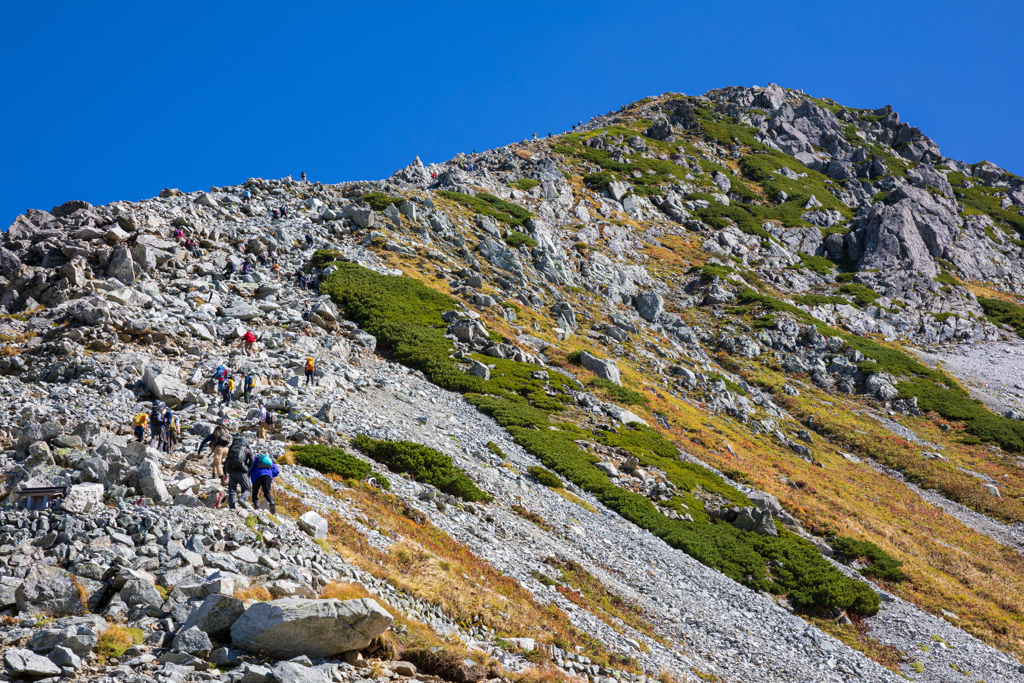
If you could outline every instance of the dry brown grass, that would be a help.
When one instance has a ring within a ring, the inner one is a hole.
[[[377,599],[377,597],[370,593],[363,584],[352,582],[341,582],[333,581],[320,592],[319,597],[323,599],[330,599],[347,600],[367,598]]]
[[[82,606],[82,611],[86,613],[89,609],[89,603],[90,597],[86,589],[81,584],[77,576],[72,574],[70,577],[72,583],[78,595],[79,600]]]
[[[599,641],[574,626],[562,611],[551,605],[541,605],[515,579],[500,572],[412,510],[398,497],[360,483],[345,492],[354,506],[365,514],[371,527],[395,540],[385,552],[369,544],[364,535],[334,512],[319,511],[328,521],[328,543],[349,562],[427,603],[440,606],[447,615],[459,623],[477,623],[495,630],[499,637],[528,637],[566,647],[581,645],[594,662],[628,667],[631,663],[617,658]],[[310,508],[285,489],[276,494],[279,513],[298,516]],[[359,589],[340,585],[332,590],[362,598]],[[410,641],[424,638],[416,634],[418,622],[409,624]]]
[[[233,597],[246,601],[254,601],[263,602],[272,600],[274,598],[265,587],[259,585],[253,586],[243,590],[239,589],[234,591]]]

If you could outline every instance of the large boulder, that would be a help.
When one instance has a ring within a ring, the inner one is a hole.
[[[585,351],[581,352],[580,360],[583,367],[593,372],[602,378],[613,382],[621,386],[621,381],[618,367],[614,359],[601,359],[596,357]]]
[[[212,649],[212,644],[208,634],[194,625],[186,629],[181,629],[175,636],[173,640],[172,646],[175,651],[182,652],[204,659],[208,657]]]
[[[15,253],[5,248],[0,247],[0,276],[4,277],[11,278],[21,265],[21,260]]]
[[[23,583],[17,587],[15,594],[18,612],[26,615],[37,614],[64,615],[80,613],[96,606],[104,588],[104,583],[73,575],[62,569],[46,565],[35,565],[30,570]],[[85,598],[86,604],[81,601]]]
[[[375,601],[367,598],[342,601],[334,599],[311,600],[286,598],[265,602],[255,603],[231,626],[231,637],[234,647],[280,659],[288,659],[304,654],[312,658],[334,658],[346,652],[366,648],[373,638],[384,632],[392,623],[392,616]]]
[[[157,398],[164,401],[171,406],[177,405],[184,402],[189,392],[187,386],[179,379],[160,366],[152,364],[146,366],[143,376],[143,381],[147,389]]]
[[[62,502],[62,509],[68,512],[80,514],[95,509],[97,506],[102,507],[102,501],[104,493],[104,486],[100,483],[84,483],[72,486],[69,492]]]
[[[636,296],[634,302],[637,311],[642,318],[649,322],[654,322],[664,311],[664,301],[661,295],[654,292],[645,292]]]
[[[30,680],[37,680],[61,675],[61,669],[49,659],[25,649],[11,648],[4,653],[4,666],[12,678]]]
[[[299,528],[315,539],[322,539],[326,538],[328,527],[327,521],[315,511],[311,510],[301,515],[298,521]]]
[[[164,600],[154,586],[149,582],[143,579],[132,579],[125,582],[118,594],[121,599],[131,608],[158,608],[163,605]]]
[[[212,594],[207,596],[198,608],[192,612],[181,628],[185,630],[194,626],[205,632],[212,638],[219,640],[225,640],[231,635],[233,624],[245,613],[245,606],[242,600],[220,594]]]
[[[19,586],[23,583],[22,579],[14,577],[0,576],[0,610],[8,609],[15,606],[17,601],[16,596],[16,592]]]
[[[160,465],[155,461],[151,459],[146,459],[139,466],[137,470],[138,481],[143,494],[158,503],[166,503],[171,501],[171,497],[167,489],[162,477]]]
[[[131,286],[141,272],[141,269],[135,262],[130,251],[127,246],[120,246],[115,248],[107,268],[107,276],[118,280],[127,286]]]

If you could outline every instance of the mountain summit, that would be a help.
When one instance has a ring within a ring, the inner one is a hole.
[[[5,680],[300,682],[409,680],[624,683],[687,681],[1017,681],[1024,670],[1024,533],[1024,387],[1021,383],[1024,179],[992,164],[955,161],[890,107],[857,109],[775,85],[648,97],[559,134],[426,165],[418,158],[385,180],[342,183],[251,178],[240,185],[96,207],[80,200],[19,216],[0,240],[0,603]]]

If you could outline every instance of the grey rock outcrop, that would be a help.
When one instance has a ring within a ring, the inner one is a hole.
[[[332,658],[349,651],[362,649],[391,625],[392,616],[373,599],[359,599],[343,601],[333,599],[313,600],[286,598],[251,605],[231,628],[231,638],[234,646],[247,651],[282,658],[289,658],[304,654],[311,657]]]
[[[604,359],[598,358],[583,350],[580,357],[581,364],[587,369],[593,372],[603,379],[609,380],[621,386],[621,380],[618,367],[614,359]]]

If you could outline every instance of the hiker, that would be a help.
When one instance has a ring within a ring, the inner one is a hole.
[[[224,274],[225,279],[230,281],[236,271],[236,266],[233,260],[229,259],[228,260]]]
[[[306,386],[313,384],[315,387],[315,380],[316,368],[313,356],[306,359],[305,368]]]
[[[282,206],[280,210],[281,212],[281,218],[287,218],[287,210],[285,206]]]
[[[168,455],[172,455],[175,448],[180,441],[180,418],[168,408],[164,414],[164,419],[166,434],[166,451]]]
[[[311,233],[307,232],[305,235],[305,239],[307,247],[308,248],[312,248],[314,241],[314,239]]]
[[[255,385],[255,379],[251,372],[246,372],[243,382],[243,386],[244,396],[246,403],[251,403],[251,397],[253,389]]]
[[[243,346],[243,350],[246,355],[251,357],[255,352],[255,347],[256,337],[250,328],[241,338],[241,341]]]
[[[268,424],[272,424],[273,420],[272,414],[267,409],[262,399],[259,403],[258,415],[257,438],[261,440],[266,440],[266,428]]]
[[[248,189],[246,189],[243,193],[243,201],[248,204],[250,200],[252,195]]]
[[[280,471],[277,465],[268,454],[264,453],[256,457],[249,470],[249,477],[252,482],[252,504],[255,509],[259,509],[258,502],[259,491],[263,490],[263,496],[268,503],[271,514],[276,514],[276,505],[271,495],[271,490],[273,478],[277,477]]]
[[[253,463],[253,452],[248,446],[247,439],[236,435],[227,451],[224,462],[224,466],[228,479],[228,503],[231,510],[235,509],[236,488],[241,488],[240,504],[245,507],[244,499],[250,488],[248,472]]]
[[[144,439],[146,428],[148,426],[149,416],[148,412],[144,410],[136,414],[133,418],[132,422],[134,434],[138,443],[142,443]]]
[[[302,319],[308,322],[311,312],[311,306],[307,301],[304,306],[302,313]]]
[[[220,381],[218,389],[221,394],[224,406],[230,407],[234,386],[234,382],[233,378],[228,377]]]
[[[210,387],[219,393],[221,389],[220,386],[220,382],[226,379],[230,374],[230,369],[222,365],[217,367],[216,371],[210,381]]]
[[[302,182],[305,182],[307,178],[306,174],[305,172],[301,172],[301,176],[300,177]]]
[[[252,271],[252,263],[248,258],[243,264],[243,268],[242,270],[243,274],[250,274]]]
[[[275,275],[276,279],[281,280],[282,277],[281,272],[281,268],[279,264],[275,261],[273,264],[271,269],[273,274]]]
[[[213,457],[213,473],[216,478],[220,479],[222,483],[226,483],[222,463],[230,445],[233,440],[231,435],[225,424],[225,420],[220,419],[213,431],[202,441],[196,452],[197,458],[206,446],[210,444]]]
[[[155,441],[157,450],[161,450],[165,439],[163,415],[167,407],[163,401],[154,401],[150,414],[150,421],[151,433],[150,446],[153,446]]]
[[[279,209],[275,208],[271,211],[272,219],[276,220],[280,218],[280,213]]]
[[[261,252],[257,257],[259,261],[261,266],[266,267],[270,264],[269,263],[265,254]]]

